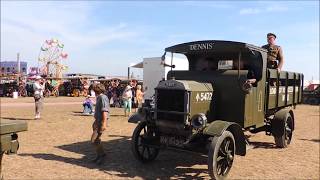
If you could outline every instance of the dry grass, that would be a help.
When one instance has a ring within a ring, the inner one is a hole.
[[[135,125],[127,123],[127,119],[123,117],[121,109],[112,109],[108,131],[102,137],[107,152],[107,162],[102,166],[93,165],[89,159],[93,157],[94,153],[88,140],[91,134],[91,125],[93,118],[89,116],[80,116],[82,98],[47,98],[41,121],[32,120],[34,115],[33,98],[7,99],[1,99],[1,119],[18,119],[28,121],[29,131],[19,133],[20,149],[17,155],[5,155],[3,163],[4,167],[4,174],[6,179],[131,179],[154,179],[159,178],[163,179],[198,178],[209,178],[207,172],[206,157],[191,153],[168,151],[162,151],[156,160],[152,163],[145,165],[138,163],[131,154],[130,143],[130,138]],[[252,135],[250,139],[254,148],[248,151],[245,157],[237,156],[229,177],[231,179],[319,179],[319,147],[320,143],[319,130],[319,106],[299,105],[295,111],[296,127],[292,143],[287,149],[275,149],[273,138],[262,133]]]

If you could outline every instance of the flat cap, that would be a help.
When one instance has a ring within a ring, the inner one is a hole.
[[[275,36],[273,37],[276,38],[276,35],[273,33],[269,33],[268,32],[267,37],[271,36]]]

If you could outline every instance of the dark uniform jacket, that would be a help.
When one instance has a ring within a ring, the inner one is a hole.
[[[268,64],[269,65],[273,64],[277,59],[279,62],[279,63],[283,62],[283,55],[282,48],[280,46],[276,45],[270,45],[268,44],[261,47],[264,48],[268,50],[267,56]],[[275,68],[277,68],[276,66]]]

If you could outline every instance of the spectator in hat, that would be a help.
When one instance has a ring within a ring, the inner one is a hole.
[[[40,111],[42,110],[43,104],[43,93],[45,88],[44,81],[41,77],[42,76],[36,76],[34,86],[33,84],[34,90],[35,107],[35,119],[40,119]]]
[[[127,116],[127,112],[128,112],[128,116],[130,116],[131,111],[132,107],[132,96],[133,98],[132,90],[131,90],[132,88],[129,83],[124,90],[122,96],[124,107],[124,115]]]

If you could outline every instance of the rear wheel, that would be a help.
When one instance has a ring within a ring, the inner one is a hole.
[[[314,98],[310,98],[309,100],[309,104],[314,105],[318,105],[319,103],[318,99]]]
[[[293,119],[289,113],[288,113],[285,118],[284,118],[281,120],[276,120],[279,121],[285,121],[281,123],[283,127],[282,126],[283,132],[284,133],[280,136],[278,136],[274,135],[275,143],[277,147],[282,148],[286,148],[291,142],[292,137],[293,133]]]
[[[132,151],[134,155],[139,161],[144,163],[152,161],[156,158],[159,152],[159,149],[154,147],[150,147],[152,146],[152,141],[156,140],[157,138],[156,134],[153,128],[148,127],[146,122],[144,121],[145,122],[140,122],[135,129],[132,136]]]
[[[209,149],[208,156],[208,168],[211,178],[218,180],[226,178],[232,166],[235,154],[235,142],[233,134],[229,131],[224,131],[221,136],[215,137],[214,136]]]

